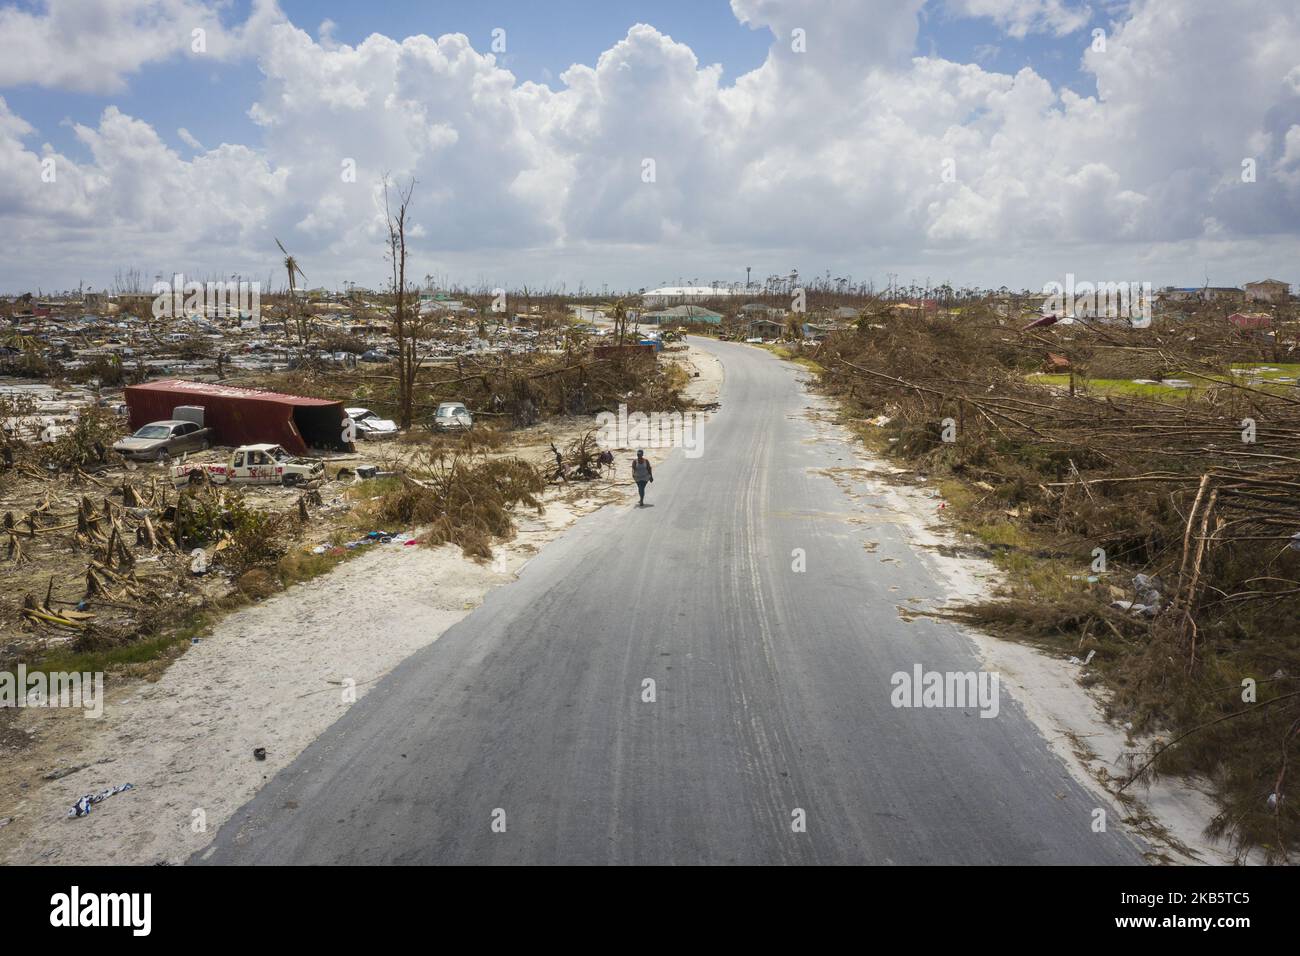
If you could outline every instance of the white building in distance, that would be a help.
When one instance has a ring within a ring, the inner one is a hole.
[[[1253,282],[1247,282],[1244,287],[1247,301],[1255,302],[1285,302],[1289,297],[1289,284],[1283,281],[1274,279],[1266,279]]]
[[[666,287],[647,291],[642,296],[643,307],[652,308],[702,302],[708,300],[743,296],[745,291],[719,285],[712,286]]]

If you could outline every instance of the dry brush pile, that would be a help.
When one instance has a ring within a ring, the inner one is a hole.
[[[964,518],[986,540],[1002,548],[1009,589],[997,600],[962,609],[957,616],[994,630],[1047,643],[1074,654],[1096,651],[1096,663],[1114,689],[1114,717],[1161,736],[1124,771],[1124,784],[1153,773],[1200,772],[1216,783],[1222,810],[1210,829],[1280,860],[1300,838],[1300,789],[1291,786],[1300,768],[1289,768],[1300,744],[1300,390],[1293,385],[1246,384],[1228,363],[1300,360],[1293,333],[1282,329],[1274,342],[1240,333],[1218,317],[1196,316],[1142,330],[1074,325],[1032,330],[987,311],[967,310],[961,317],[895,318],[883,313],[862,320],[858,331],[834,337],[817,350],[823,385],[864,418],[889,416],[882,432],[892,453],[931,475],[959,483]],[[1088,387],[1088,377],[1177,377],[1196,384],[1173,395],[1115,394]],[[1043,387],[1030,379],[1049,353],[1066,356],[1076,374],[1069,387]]]
[[[87,472],[120,461],[112,451],[112,445],[121,435],[123,428],[121,420],[108,409],[90,406],[81,410],[75,423],[52,441],[27,441],[22,437],[24,433],[29,437],[40,429],[41,416],[34,400],[0,397],[0,420],[15,427],[0,431],[0,473],[13,472],[41,479],[53,474],[70,474],[84,477]]]
[[[539,468],[517,457],[488,457],[485,453],[450,451],[440,448],[422,450],[401,475],[388,480],[396,484],[371,503],[372,514],[376,522],[401,529],[422,528],[422,539],[431,546],[452,543],[461,547],[465,556],[485,560],[491,558],[493,542],[510,538],[515,530],[512,509],[520,504],[541,512],[544,506],[537,497],[548,484]]]

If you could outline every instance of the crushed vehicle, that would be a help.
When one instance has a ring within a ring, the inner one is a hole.
[[[213,431],[191,421],[174,419],[154,422],[144,425],[133,434],[116,442],[112,449],[127,458],[146,461],[165,461],[172,457],[189,452],[206,450],[213,442]]]
[[[354,425],[356,437],[363,440],[376,440],[396,437],[398,433],[398,426],[394,421],[381,418],[374,412],[368,409],[357,407],[343,409]]]
[[[303,484],[323,478],[325,471],[324,462],[319,459],[305,458],[292,455],[281,446],[272,444],[242,445],[231,452],[226,461],[210,462],[185,462],[172,467],[170,476],[174,484],[201,481],[206,478],[215,484],[277,484],[288,486]]]
[[[463,429],[467,430],[472,428],[473,424],[472,416],[464,404],[457,402],[444,402],[439,405],[436,411],[433,424],[435,430],[445,431]]]

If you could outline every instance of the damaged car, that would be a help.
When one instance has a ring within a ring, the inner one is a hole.
[[[194,422],[179,420],[165,420],[150,423],[138,429],[135,433],[114,443],[113,449],[125,458],[142,461],[164,461],[184,453],[207,450],[213,443],[213,431]]]
[[[378,440],[396,437],[399,431],[398,426],[394,421],[381,418],[378,414],[368,409],[355,407],[345,409],[345,413],[354,425],[356,437],[362,440]]]
[[[170,476],[175,485],[199,483],[206,479],[214,484],[276,484],[292,486],[321,481],[325,474],[324,461],[294,455],[279,445],[267,444],[256,444],[237,447],[225,460],[214,462],[193,462],[176,465],[171,469]]]

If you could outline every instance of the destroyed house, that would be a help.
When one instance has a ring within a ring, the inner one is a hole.
[[[806,322],[802,324],[802,332],[805,339],[813,341],[824,341],[831,333],[843,330],[843,326],[837,323],[817,324]]]
[[[771,319],[763,318],[750,321],[747,326],[747,333],[749,337],[777,339],[783,337],[786,331],[785,323]]]
[[[291,395],[256,389],[181,380],[162,380],[126,387],[125,396],[132,430],[154,421],[173,419],[176,407],[195,406],[204,408],[204,424],[213,429],[218,443],[230,445],[277,443],[293,453],[306,454],[311,449],[351,450],[343,438],[345,412],[342,402]]]
[[[1285,302],[1289,297],[1289,284],[1283,281],[1274,279],[1266,279],[1247,283],[1244,287],[1246,300],[1251,301],[1276,302]]]

